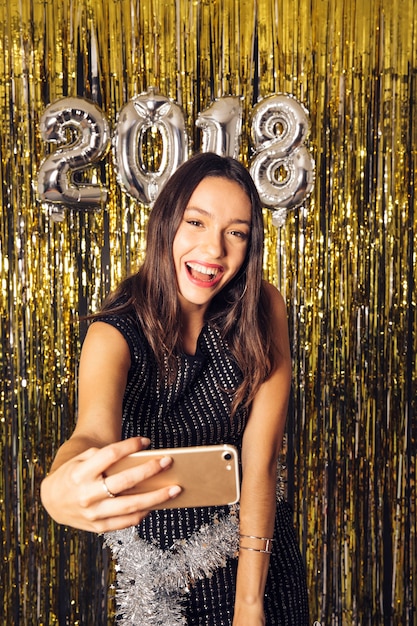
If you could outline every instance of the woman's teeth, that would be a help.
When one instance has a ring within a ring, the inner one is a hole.
[[[215,278],[219,272],[219,268],[208,267],[195,263],[186,263],[187,267],[193,276],[197,273],[202,274],[206,276],[211,280]]]

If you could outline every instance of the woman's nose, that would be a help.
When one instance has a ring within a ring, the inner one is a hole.
[[[207,233],[207,238],[205,244],[206,250],[212,258],[220,258],[224,256],[225,252],[225,247],[224,238],[222,233],[215,232]]]

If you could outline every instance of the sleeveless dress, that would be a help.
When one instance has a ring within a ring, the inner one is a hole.
[[[162,510],[152,511],[137,527],[106,533],[105,542],[111,549],[116,562],[117,582],[117,623],[144,626],[188,624],[194,626],[232,626],[239,531],[238,506],[228,506]],[[229,443],[241,449],[242,436],[248,417],[248,411],[242,406],[230,420],[231,396],[242,380],[242,374],[217,329],[208,324],[201,330],[195,356],[183,355],[178,357],[178,371],[173,382],[161,377],[152,351],[134,314],[103,315],[95,319],[111,324],[121,332],[130,349],[131,363],[123,404],[122,438],[143,435],[151,440],[150,448],[159,448]],[[278,492],[274,540],[265,595],[266,626],[308,626],[308,605],[305,572],[293,527],[291,508]]]

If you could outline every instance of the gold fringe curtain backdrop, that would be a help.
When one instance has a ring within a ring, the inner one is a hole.
[[[311,126],[308,144],[316,162],[316,184],[310,199],[290,213],[283,228],[275,228],[266,209],[265,276],[279,285],[287,300],[294,359],[294,389],[287,434],[288,489],[308,573],[311,618],[326,626],[362,624],[407,626],[416,623],[417,589],[415,468],[416,464],[416,239],[415,186],[417,129],[416,96],[417,9],[415,0],[184,0],[21,0],[15,3],[0,0],[1,220],[0,232],[1,312],[1,571],[2,607],[5,624],[111,624],[113,608],[106,588],[114,575],[98,539],[51,523],[39,502],[39,484],[60,442],[70,434],[75,420],[77,359],[84,329],[73,323],[73,318],[96,308],[107,290],[142,260],[148,208],[131,199],[118,184],[111,152],[88,173],[110,190],[106,207],[100,211],[64,210],[57,216],[38,201],[36,181],[41,160],[54,149],[40,140],[39,119],[47,104],[67,95],[92,99],[103,109],[113,134],[119,110],[130,98],[153,87],[182,105],[192,152],[200,149],[201,137],[194,120],[214,99],[227,95],[242,96],[243,120],[240,157],[246,164],[251,158],[250,114],[258,99],[279,92],[292,94],[309,109]]]

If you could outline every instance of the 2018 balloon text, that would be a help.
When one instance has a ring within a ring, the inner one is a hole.
[[[112,139],[105,113],[94,103],[82,97],[65,97],[47,106],[40,120],[41,137],[45,142],[57,144],[57,148],[42,161],[38,172],[37,189],[40,200],[59,209],[67,207],[74,209],[100,209],[106,201],[109,189],[93,180],[80,182],[75,180],[76,175],[105,159],[113,139],[113,156],[118,182],[125,192],[142,203],[152,205],[163,185],[179,165],[189,157],[188,139],[183,111],[178,104],[152,89],[132,99],[120,110]],[[251,135],[254,151],[250,164],[250,170],[264,206],[274,210],[291,209],[300,205],[311,192],[314,182],[314,161],[305,143],[309,127],[308,113],[302,104],[289,94],[273,94],[256,103],[251,118]],[[226,96],[216,100],[205,110],[199,114],[195,123],[202,131],[202,151],[211,151],[224,156],[238,157],[242,122],[242,102],[238,96]],[[144,159],[144,145],[150,132],[159,134],[160,156],[157,169],[151,169]]]

